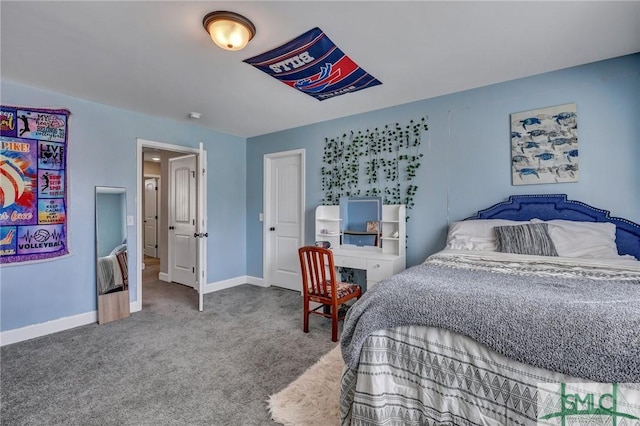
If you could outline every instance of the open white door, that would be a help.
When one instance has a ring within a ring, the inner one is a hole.
[[[169,263],[170,277],[171,281],[190,286],[196,289],[197,240],[196,235],[196,217],[197,211],[196,195],[197,181],[196,177],[197,155],[188,155],[169,159],[169,166],[170,173],[169,184]]]
[[[199,143],[199,152],[197,170],[198,177],[197,182],[198,201],[197,205],[198,217],[198,264],[198,276],[197,281],[198,285],[199,305],[199,311],[203,311],[203,301],[204,289],[207,279],[207,241],[208,237],[207,224],[207,207],[206,188],[207,172],[206,167],[207,163],[206,152],[203,147],[203,142]]]

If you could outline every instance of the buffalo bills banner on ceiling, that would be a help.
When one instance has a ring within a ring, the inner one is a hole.
[[[244,61],[252,65],[288,85],[319,100],[324,100],[340,95],[357,91],[383,83],[366,72],[347,56],[318,28],[314,28],[291,41],[272,50]]]
[[[69,254],[67,224],[68,199],[67,164],[66,158],[68,138],[68,120],[70,113],[65,109],[46,109],[8,106],[2,105],[0,109],[0,264],[15,264],[59,258]]]

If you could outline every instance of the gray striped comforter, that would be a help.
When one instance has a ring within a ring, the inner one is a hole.
[[[369,335],[377,330],[409,325],[420,325],[443,328],[470,337],[508,358],[545,369],[597,382],[640,382],[640,268],[608,270],[588,267],[578,268],[560,263],[540,265],[529,263],[461,262],[454,256],[434,255],[422,265],[415,266],[378,284],[365,294],[348,312],[341,341],[343,356],[348,368],[357,369],[362,345]]]

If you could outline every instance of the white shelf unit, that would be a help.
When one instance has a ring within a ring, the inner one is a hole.
[[[406,205],[383,205],[382,209],[381,232],[381,236],[380,240],[383,253],[393,254],[401,256],[405,256],[406,250]]]
[[[336,248],[340,246],[341,237],[340,225],[341,221],[339,211],[339,206],[335,205],[324,206],[323,205],[316,207],[315,224],[315,241],[329,241],[331,248]]]

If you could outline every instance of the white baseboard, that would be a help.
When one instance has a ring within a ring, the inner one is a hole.
[[[160,272],[158,275],[158,279],[165,282],[172,282],[169,279],[168,273],[164,273]]]
[[[0,333],[0,346],[2,346],[23,341],[69,329],[97,322],[97,310],[85,313],[76,315],[69,317],[65,317],[43,323],[31,325],[16,329],[5,331]]]
[[[245,275],[233,278],[212,283],[206,283],[204,291],[205,294],[233,287],[244,284],[249,284],[263,287],[262,279]]]
[[[0,346],[6,345],[23,341],[69,329],[97,322],[97,310],[73,316],[61,318],[38,324],[31,325],[16,329],[0,332]],[[263,283],[263,279],[246,275],[211,283],[206,284],[204,294],[244,284],[249,284],[261,287],[268,287]],[[130,312],[137,312],[142,310],[142,305],[141,301],[130,302]],[[160,273],[158,279],[167,278],[167,274]]]
[[[246,276],[247,283],[261,287],[269,287],[269,286],[265,284],[263,278],[261,278],[250,276]]]

